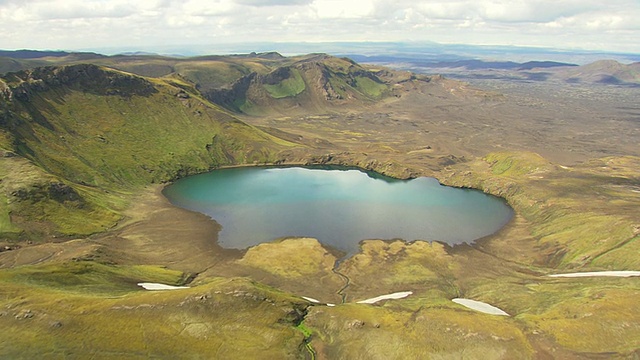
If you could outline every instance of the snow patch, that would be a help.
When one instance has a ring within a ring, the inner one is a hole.
[[[385,295],[383,295],[376,297],[356,302],[362,304],[372,304],[383,300],[392,299],[400,299],[405,298],[414,293],[411,291],[406,291],[404,292],[399,292],[391,294]]]
[[[301,298],[302,298],[313,303],[320,303],[320,301],[316,299],[304,296],[301,296]]]
[[[142,287],[147,290],[167,290],[186,289],[190,287],[180,286],[175,286],[157,283],[138,283],[137,285]]]
[[[509,314],[502,310],[496,307],[486,303],[474,300],[461,298],[456,298],[451,300],[456,303],[471,309],[484,313],[494,315],[509,316]]]
[[[627,277],[640,276],[640,271],[600,271],[596,272],[582,272],[574,273],[556,274],[548,275],[548,277],[553,277],[558,278],[563,277],[568,278],[591,277]]]

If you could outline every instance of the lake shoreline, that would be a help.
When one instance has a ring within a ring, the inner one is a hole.
[[[358,243],[370,239],[395,239],[438,241],[452,246],[464,243],[470,243],[496,232],[509,222],[514,211],[501,199],[480,191],[443,186],[435,177],[424,177],[403,181],[360,169],[330,166],[258,167],[221,169],[181,179],[163,188],[162,193],[173,205],[202,213],[220,222],[223,228],[219,235],[219,244],[226,248],[245,249],[273,239],[292,237],[313,237],[327,245],[353,255],[360,251]]]

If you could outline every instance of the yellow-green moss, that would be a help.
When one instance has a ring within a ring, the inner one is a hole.
[[[276,84],[271,85],[267,84],[263,85],[271,97],[277,99],[289,97],[293,97],[303,92],[306,88],[305,83],[297,69],[291,69],[290,76]]]

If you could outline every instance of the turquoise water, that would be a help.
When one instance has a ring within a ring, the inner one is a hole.
[[[357,170],[300,168],[247,167],[217,170],[179,180],[164,189],[163,194],[175,205],[209,215],[221,225],[218,241],[221,247],[241,249],[283,237],[313,237],[325,244],[351,254],[358,253],[358,243],[365,239],[438,240],[452,245],[468,242],[496,232],[512,218],[512,209],[502,200],[479,191],[442,186],[433,178],[419,178],[411,180],[399,180]]]

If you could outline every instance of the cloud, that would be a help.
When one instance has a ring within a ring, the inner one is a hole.
[[[133,15],[144,9],[144,7],[137,6],[132,2],[124,0],[114,0],[110,1],[90,0],[86,1],[76,0],[63,0],[45,1],[41,0],[23,1],[9,1],[0,2],[0,15],[6,19],[22,21],[29,20],[64,20],[84,18],[121,18]]]
[[[97,1],[92,1],[72,3],[65,1],[59,1],[53,4],[46,4],[40,3],[40,6],[35,6],[32,10],[34,15],[41,19],[77,19],[82,18],[86,19],[91,18],[121,18],[136,14],[137,9],[128,2],[114,2],[108,3]]]
[[[195,41],[200,44],[214,44],[222,42],[290,41],[410,40],[444,42],[552,46],[598,46],[640,52],[640,21],[640,3],[636,0],[509,0],[352,0],[65,0],[0,0],[0,31],[3,40],[0,46],[16,48],[33,47],[70,49],[129,45],[143,47],[177,44]]]
[[[179,3],[179,5],[175,5],[168,14],[173,17],[179,17],[185,15],[199,17],[206,17],[228,15],[232,15],[239,12],[238,6],[233,1],[227,0],[210,1],[190,0],[183,3]]]
[[[314,0],[235,0],[236,3],[243,5],[254,6],[258,7],[269,6],[296,6],[307,5],[311,4]]]
[[[310,5],[320,19],[345,18],[363,18],[373,14],[374,13],[375,5],[373,0],[346,1],[340,0],[316,0]]]
[[[561,17],[577,15],[600,7],[601,2],[568,0],[562,1],[538,0],[517,0],[467,1],[453,1],[425,1],[416,3],[414,8],[428,18],[437,19],[458,20],[462,21],[472,19],[478,20],[510,23],[525,22],[549,22]]]
[[[593,9],[597,4],[581,1],[552,1],[546,0],[528,1],[521,0],[517,1],[504,1],[485,3],[477,10],[482,19],[503,22],[529,22],[542,23],[552,21],[562,17],[575,16]]]

